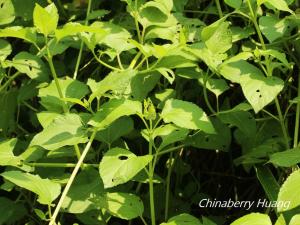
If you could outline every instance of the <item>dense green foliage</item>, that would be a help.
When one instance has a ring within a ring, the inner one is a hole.
[[[299,129],[300,117],[300,27],[299,0],[217,0],[213,1],[181,0],[47,0],[0,0],[0,194],[0,224],[56,224],[115,225],[119,224],[184,225],[300,225],[300,172],[297,165],[300,161]],[[282,205],[266,208],[251,208],[249,212],[243,208],[200,208],[198,203],[205,198],[224,200],[247,201],[265,200],[291,203],[286,207]]]

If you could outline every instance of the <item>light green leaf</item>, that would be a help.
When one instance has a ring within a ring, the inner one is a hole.
[[[30,146],[36,146],[34,145],[40,146],[48,150],[54,150],[64,146],[70,145],[74,145],[80,143],[84,143],[88,140],[87,136],[87,132],[82,123],[80,116],[76,114],[67,114],[63,115],[58,115],[43,131],[34,136],[33,140],[31,142]]]
[[[36,34],[34,29],[32,28],[24,28],[20,26],[11,26],[13,27],[9,27],[2,29],[0,29],[0,37],[11,37],[23,39],[29,42],[34,43],[36,42]]]
[[[54,3],[51,3],[51,4],[44,8],[43,8],[38,4],[36,4],[36,5],[33,12],[33,19],[34,25],[39,31],[40,32],[46,36],[50,34],[51,33],[55,32],[55,31],[57,27],[59,17],[57,9]]]
[[[12,48],[9,42],[5,40],[1,39],[0,40],[0,61],[4,61],[6,58],[6,57],[10,55],[12,51]]]
[[[53,120],[60,115],[59,113],[47,111],[44,111],[36,114],[39,121],[43,128],[45,128],[52,123]]]
[[[207,116],[203,110],[199,107],[193,103],[175,99],[170,99],[166,101],[166,102],[161,114],[162,119],[163,118],[164,122],[169,123],[171,122],[175,124],[180,127],[184,128],[197,130],[199,129],[207,133],[215,133],[215,130],[212,124]]]
[[[27,52],[20,52],[13,58],[12,65],[12,66],[16,68],[19,72],[27,74],[31,79],[35,79],[40,81],[44,81],[48,80],[48,77],[49,71],[45,64],[44,63],[40,58]]]
[[[103,157],[100,163],[99,169],[101,178],[102,178],[105,188],[113,187],[127,182],[130,180],[147,165],[152,159],[152,155],[138,156],[128,150],[119,148],[113,148],[106,153]]]
[[[279,61],[287,68],[291,68],[291,66],[289,62],[287,61],[285,53],[280,52],[274,49],[270,49],[266,50],[259,50],[259,53],[264,56],[271,56]]]
[[[206,81],[206,85],[205,83],[207,89],[216,95],[216,97],[218,97],[227,90],[230,88],[224,79],[220,79],[210,78]],[[198,80],[201,85],[204,86],[204,80],[203,76]]]
[[[8,140],[0,143],[0,165],[3,166],[17,166],[21,164],[21,158],[14,155],[13,150],[17,142],[17,139],[15,138]]]
[[[285,219],[282,213],[278,218],[275,224],[276,225],[287,225],[285,221]]]
[[[105,195],[94,198],[94,201],[99,208],[103,208],[107,210],[110,214],[116,217],[127,220],[130,220],[142,215],[144,210],[144,206],[142,200],[137,196],[133,194],[127,193],[116,192],[114,193],[106,193]]]
[[[261,74],[246,74],[248,75],[243,75],[240,80],[240,83],[244,94],[246,98],[252,106],[255,112],[257,113],[276,98],[279,93],[280,93],[284,86],[284,82],[280,78],[274,77],[266,77]]]
[[[290,221],[289,225],[296,225],[300,224],[300,214],[296,214],[298,215],[294,215]]]
[[[257,0],[257,4],[259,5],[267,3],[274,7],[275,8],[282,11],[286,11],[292,13],[290,14],[294,14],[294,13],[288,6],[287,2],[284,0]]]
[[[296,148],[288,150],[287,150],[273,154],[270,157],[270,158],[269,162],[278,166],[283,167],[291,167],[299,163],[300,161],[300,153],[299,155],[300,148]]]
[[[28,173],[24,173],[19,171],[8,171],[1,174],[5,179],[15,184],[16,185],[26,189],[33,192],[38,195],[38,197],[37,201],[42,204],[49,205],[59,196],[61,189],[60,185],[51,181],[48,179],[43,179],[41,178],[37,175],[33,175]]]
[[[8,24],[14,21],[15,17],[15,11],[14,6],[11,0],[0,0],[0,25]]]
[[[287,31],[288,31],[290,23],[287,19],[280,19],[275,16],[271,15],[266,15],[268,16],[263,16],[259,18],[259,26],[263,34],[269,41],[270,42],[272,42],[279,38],[282,38]]]
[[[144,27],[147,27],[151,25],[158,25],[163,24],[166,22],[167,22],[169,14],[168,10],[162,2],[161,2],[150,1],[146,3],[142,5],[142,6],[140,9],[140,13],[139,13],[141,17],[139,20]]]
[[[259,213],[253,213],[246,215],[236,220],[232,223],[229,225],[272,225],[272,223],[268,215],[263,214]]]
[[[128,116],[136,114],[142,114],[142,106],[140,102],[126,99],[113,99],[108,102],[102,105],[100,109],[89,122],[88,124],[89,124],[95,127],[100,130],[105,128],[111,124],[113,122],[119,118],[123,116]]]
[[[38,95],[41,99],[40,103],[44,106],[47,110],[60,113],[63,112],[63,105],[65,104],[70,108],[75,103],[67,102],[66,102],[62,99],[60,99],[54,79],[50,85],[44,88],[40,88],[39,91],[39,95]],[[66,79],[58,79],[58,81],[62,90],[63,96],[66,98],[73,98],[80,99],[84,97],[89,91],[88,87],[86,84],[79,81],[67,77]]]
[[[168,222],[164,223],[159,224],[161,225],[201,225],[200,221],[195,217],[185,213],[173,217],[168,220]]]
[[[278,204],[277,210],[278,212],[282,212],[290,210],[295,208],[300,205],[300,197],[299,199],[300,193],[300,170],[296,170],[288,177],[281,187],[278,196],[277,202],[288,203],[289,203],[287,207],[287,204]]]

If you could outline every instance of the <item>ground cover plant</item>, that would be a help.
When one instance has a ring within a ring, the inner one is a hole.
[[[300,172],[297,167],[300,162],[299,129],[300,111],[300,75],[299,0],[201,0],[56,0],[0,0],[0,220],[0,224],[58,224],[115,225],[119,224],[202,225],[300,225]],[[259,207],[199,207],[199,202],[207,199],[225,201],[268,201],[271,205]],[[286,205],[275,204],[279,202],[290,202]]]

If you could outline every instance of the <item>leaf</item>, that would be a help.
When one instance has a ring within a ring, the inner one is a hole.
[[[43,131],[35,135],[30,144],[30,146],[36,146],[34,145],[40,146],[48,150],[54,150],[64,146],[70,145],[74,145],[80,143],[86,143],[88,139],[86,130],[83,126],[80,116],[76,114],[70,114],[61,115],[57,116],[47,127],[43,129]]]
[[[259,213],[253,213],[246,215],[236,220],[232,223],[229,225],[272,225],[272,223],[268,215],[263,214]]]
[[[14,21],[15,17],[15,11],[14,6],[11,0],[0,0],[0,25],[8,24]]]
[[[0,220],[0,224],[12,224],[14,223],[23,217],[27,213],[26,209],[24,205],[20,203],[17,203],[9,199],[4,197],[0,197],[0,213],[1,211]]]
[[[280,93],[284,86],[284,82],[280,78],[274,77],[264,77],[263,75],[259,74],[248,74],[242,76],[240,82],[243,92],[246,98],[252,106],[255,112],[257,113],[276,98],[279,93]]]
[[[14,155],[13,150],[17,142],[17,138],[13,138],[0,143],[0,165],[3,166],[19,166],[21,163],[21,157],[18,157]]]
[[[216,131],[216,133],[214,134],[208,134],[202,131],[195,133],[197,134],[189,135],[189,136],[185,142],[188,145],[190,145],[196,148],[203,149],[218,150],[223,151],[227,151],[230,146],[231,142],[231,131],[229,127],[216,118],[212,118],[211,120]]]
[[[168,9],[164,6],[165,5],[161,2],[150,1],[146,3],[142,5],[142,6],[140,9],[140,13],[139,13],[142,18],[140,20],[141,24],[145,27],[147,27],[151,25],[160,25],[165,23],[166,22],[167,22],[169,14]]]
[[[50,85],[44,88],[40,88],[38,97],[42,98],[40,102],[47,110],[60,113],[63,112],[63,105],[65,104],[70,108],[75,103],[67,102],[66,102],[62,99],[60,99],[55,82],[54,79],[50,84]],[[58,79],[63,95],[66,98],[73,98],[80,99],[84,97],[89,91],[88,86],[84,83],[81,82],[77,80],[74,80],[70,78],[65,78],[67,79]]]
[[[116,217],[127,220],[130,220],[142,215],[144,210],[144,206],[142,200],[137,196],[133,194],[127,193],[116,192],[114,193],[106,193],[105,195],[94,198],[94,202],[100,207],[98,208],[103,208],[107,210],[110,214]]]
[[[11,37],[23,39],[29,42],[34,43],[36,42],[36,34],[33,28],[24,28],[20,26],[10,26],[12,27],[3,28],[5,29],[0,29],[0,37]]]
[[[300,197],[299,199],[300,191],[300,170],[296,170],[291,174],[289,176],[283,184],[280,189],[278,196],[277,202],[282,202],[284,203],[289,202],[288,206],[285,205],[287,204],[278,204],[277,209],[278,212],[282,212],[290,210],[295,208],[300,205]]]
[[[17,91],[13,89],[11,89],[7,92],[0,93],[0,118],[0,128],[4,134],[6,134],[11,131],[14,130],[15,126],[15,114],[17,106]]]
[[[85,170],[81,171],[75,179],[62,205],[62,209],[67,212],[76,214],[86,212],[96,208],[96,207],[92,200],[93,197],[98,196],[104,192],[103,185],[98,172],[93,168],[86,168]]]
[[[59,17],[57,9],[54,3],[51,3],[51,4],[44,8],[43,8],[38,4],[36,4],[33,13],[33,19],[34,25],[39,31],[40,32],[46,36],[47,36],[55,31],[57,27]]]
[[[289,225],[296,225],[300,224],[300,214],[296,214],[298,215],[294,215],[290,221]]]
[[[31,79],[35,79],[41,81],[47,81],[48,79],[49,71],[48,69],[42,60],[38,57],[27,52],[19,52],[13,59],[12,64],[19,72],[27,74]]]
[[[105,188],[113,187],[127,182],[130,180],[149,163],[152,159],[152,155],[138,156],[129,151],[125,149],[117,148],[113,148],[108,151],[103,157],[100,163],[99,167],[100,175],[103,181]]]
[[[209,78],[206,82],[206,88],[216,95],[216,97],[218,97],[223,93],[229,89],[229,87],[225,80],[223,79],[219,79]],[[202,76],[199,80],[198,80],[201,85],[204,86],[204,81]]]
[[[289,8],[287,2],[284,0],[257,0],[257,4],[259,5],[267,3],[274,7],[275,8],[282,11],[286,11],[292,13],[290,14],[294,14],[294,12],[290,9]]]
[[[259,50],[259,53],[264,56],[271,56],[279,61],[287,68],[291,68],[291,66],[289,62],[287,61],[285,53],[280,52],[274,49],[270,49],[266,50]]]
[[[180,127],[189,129],[198,130],[202,130],[207,133],[215,133],[215,130],[212,124],[207,116],[203,110],[193,103],[175,99],[170,99],[166,101],[166,102],[161,114],[162,119],[163,118],[164,122],[169,123],[171,122]]]
[[[269,162],[275,165],[282,167],[291,167],[299,163],[300,161],[300,153],[299,155],[300,147],[288,150],[287,150],[273,154],[270,157],[270,158]]]
[[[270,170],[269,169],[269,168],[261,166],[257,166],[256,168],[256,172],[258,179],[259,180],[267,195],[269,200],[275,202],[277,199],[280,187],[274,176]]]
[[[119,118],[123,116],[128,116],[136,114],[142,114],[142,106],[140,102],[127,99],[113,99],[103,104],[100,109],[92,118],[88,123],[88,124],[93,126],[97,128],[99,130],[106,128],[108,126],[113,122]]]
[[[289,28],[288,28],[290,24],[288,20],[284,19],[279,19],[275,16],[271,15],[266,15],[268,16],[263,16],[259,18],[259,26],[263,34],[269,41],[269,42],[273,42],[278,39],[283,37],[286,32],[287,32]]]
[[[59,196],[61,189],[60,185],[51,181],[48,179],[43,179],[41,178],[37,175],[33,175],[28,173],[24,173],[19,171],[8,171],[1,174],[5,179],[15,184],[16,185],[26,189],[33,192],[38,195],[38,197],[37,201],[42,204],[49,205]]]
[[[97,132],[95,139],[106,143],[110,145],[111,144],[118,139],[123,136],[127,134],[134,129],[134,124],[132,119],[128,117],[122,117],[117,120],[116,120],[105,129]]]
[[[8,56],[11,54],[12,50],[12,48],[9,42],[5,40],[1,39],[0,40],[0,61],[4,61],[7,57]]]
[[[200,221],[195,217],[185,213],[178,215],[173,217],[169,219],[167,223],[162,223],[159,225],[201,225]]]
[[[231,7],[235,9],[239,9],[240,8],[242,4],[242,0],[225,0],[225,3]]]

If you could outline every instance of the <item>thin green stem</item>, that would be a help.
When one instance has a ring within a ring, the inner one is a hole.
[[[23,73],[17,72],[16,73],[9,77],[9,78],[0,88],[0,92],[2,92],[12,81],[20,75]]]
[[[129,68],[134,68],[138,60],[142,54],[142,52],[138,52],[132,60],[129,66]]]
[[[212,114],[216,114],[216,112],[211,105],[209,101],[208,96],[206,84],[207,82],[207,78],[205,77],[203,81],[203,91],[204,99],[206,103],[207,107],[208,107]]]
[[[49,223],[49,225],[54,225],[56,220],[56,218],[60,210],[64,200],[75,178],[90,148],[95,137],[97,132],[98,131],[94,130],[83,152],[74,169],[69,179],[67,184],[64,189],[60,198],[57,204],[54,212]]]
[[[223,14],[220,2],[219,0],[215,0],[215,1],[217,8],[220,19],[221,18],[223,17]]]
[[[275,98],[275,102],[278,113],[280,123],[284,137],[286,148],[289,149],[289,139],[286,127],[285,126],[284,120],[281,109],[279,102],[277,98]]]
[[[53,168],[72,168],[76,167],[77,164],[75,163],[35,163],[37,162],[31,163],[27,162],[23,162],[23,165],[25,165],[33,167],[43,167],[48,168],[46,167]],[[100,165],[96,164],[85,164],[85,163],[81,165],[84,167],[97,167]]]
[[[144,225],[148,225],[144,218],[142,217],[144,216],[140,216],[140,218]]]
[[[80,63],[82,56],[83,49],[84,43],[82,39],[81,41],[80,48],[77,60],[75,67],[74,76],[73,74],[73,79],[76,79],[77,77],[78,71],[80,64]],[[88,19],[91,8],[92,0],[88,0],[88,5],[86,15],[85,21],[85,25],[88,25]]]
[[[168,220],[169,206],[169,202],[170,188],[170,184],[172,171],[173,165],[174,162],[172,162],[173,156],[173,152],[171,152],[169,158],[169,165],[167,177],[166,184],[166,190],[165,207],[165,218],[164,218],[166,222]]]
[[[122,65],[121,59],[119,53],[117,55],[117,59],[119,66],[121,70],[124,70],[123,63]]]
[[[165,150],[157,153],[158,156],[166,154],[180,149],[186,146],[184,145],[178,145],[180,146],[176,146]]]
[[[293,146],[294,148],[298,147],[299,137],[299,131],[300,115],[300,102],[297,103],[296,113],[295,124],[294,135],[294,139]],[[300,73],[298,76],[298,97],[300,97]],[[300,66],[298,66],[299,71],[300,70]]]
[[[121,69],[114,67],[106,63],[99,58],[98,57],[93,50],[92,53],[94,57],[99,63],[108,68],[115,71],[123,71]]]

